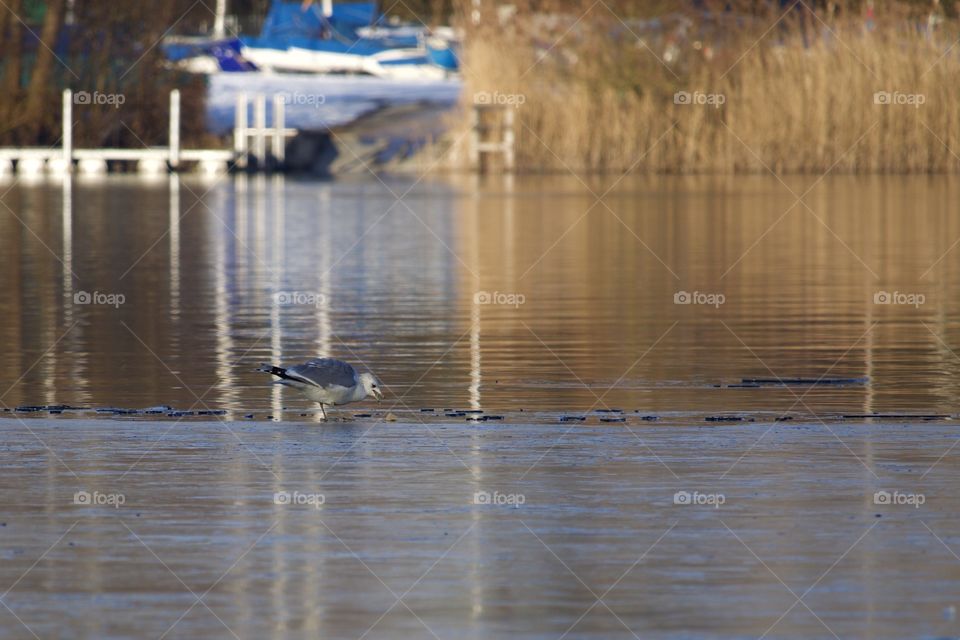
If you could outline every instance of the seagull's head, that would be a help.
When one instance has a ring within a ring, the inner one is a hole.
[[[382,386],[374,375],[370,373],[362,373],[359,377],[360,382],[367,396],[373,396],[377,398],[378,402],[384,397],[380,387]]]

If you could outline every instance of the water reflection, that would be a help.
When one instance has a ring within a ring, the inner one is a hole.
[[[808,199],[819,220],[772,179],[624,179],[601,206],[575,178],[424,180],[397,204],[411,181],[311,183],[275,177],[243,177],[207,184],[173,176],[167,184],[118,179],[4,187],[0,217],[0,273],[6,305],[0,329],[9,364],[0,373],[3,402],[226,407],[232,416],[306,406],[250,372],[258,361],[294,360],[327,353],[369,364],[407,405],[517,410],[614,406],[668,414],[728,411],[953,411],[957,382],[957,303],[953,300],[960,222],[946,214],[956,188],[948,178],[828,178]],[[602,610],[576,621],[608,585],[620,584],[604,601],[641,635],[757,636],[795,601],[754,558],[802,588],[823,580],[809,595],[810,608],[846,637],[871,637],[875,629],[934,638],[947,599],[939,585],[957,581],[956,566],[930,533],[948,537],[957,502],[945,454],[954,439],[944,425],[782,424],[767,434],[748,424],[716,430],[655,425],[642,434],[577,425],[480,425],[434,433],[415,423],[366,435],[369,424],[299,425],[192,423],[154,436],[145,423],[34,421],[36,435],[5,419],[10,432],[4,534],[10,607],[45,638],[79,628],[88,636],[161,635],[196,601],[182,587],[187,584],[243,638],[301,632],[338,637],[423,635],[424,630],[383,586],[409,595],[409,606],[443,637],[558,637],[565,632],[609,637],[624,630]],[[715,388],[716,383],[775,376],[870,377],[871,384],[810,391]],[[930,510],[877,514],[873,490],[916,484],[931,496]],[[721,488],[730,499],[724,512],[684,510],[669,502],[677,484]],[[123,489],[130,501],[126,511],[81,510],[69,497],[81,488]],[[296,488],[323,490],[331,501],[317,509],[285,509],[271,495]],[[197,605],[175,628],[189,637],[225,634],[222,624]],[[529,502],[523,511],[474,504],[475,491],[521,491]],[[784,618],[776,632],[802,638],[824,633],[817,617]],[[724,294],[723,305],[673,304],[679,291]],[[882,291],[926,295],[923,305],[874,304]],[[115,306],[92,294],[126,296]]]
[[[310,406],[251,373],[256,363],[332,355],[370,366],[406,408],[571,409],[608,406],[653,411],[951,411],[957,391],[957,302],[951,295],[959,257],[960,222],[947,214],[958,187],[947,177],[832,177],[819,182],[801,205],[777,180],[762,178],[626,178],[599,203],[595,197],[614,181],[581,184],[576,178],[430,178],[421,181],[358,179],[321,183],[243,174],[209,184],[173,175],[166,184],[123,177],[5,186],[0,213],[0,276],[7,303],[0,329],[12,365],[0,373],[5,404],[54,403],[132,406],[161,405],[227,408],[233,413]],[[870,385],[812,390],[799,401],[788,390],[717,388],[745,377],[813,377],[870,377]],[[676,293],[723,296],[723,305],[675,304]],[[923,296],[923,304],[877,304],[880,293]],[[800,194],[813,180],[801,177],[787,181]],[[99,303],[115,293],[126,297],[122,305]]]

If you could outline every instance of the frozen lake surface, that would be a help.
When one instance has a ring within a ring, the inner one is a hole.
[[[0,581],[6,590],[0,624],[2,638],[51,637],[294,638],[632,638],[827,638],[930,638],[957,635],[957,626],[944,612],[956,604],[960,572],[955,449],[941,459],[958,437],[955,424],[765,424],[710,426],[533,425],[513,422],[496,426],[411,422],[254,423],[44,419],[0,420],[4,443]],[[924,498],[895,504],[876,504],[876,491]]]

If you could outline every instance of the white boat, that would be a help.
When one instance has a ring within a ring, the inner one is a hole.
[[[315,5],[305,5],[298,1],[273,0],[259,36],[221,39],[171,36],[164,40],[164,50],[171,64],[195,73],[244,72],[319,74],[356,74],[396,80],[438,80],[447,78],[456,73],[455,35],[450,28],[442,28],[429,32],[421,25],[391,25],[378,11],[376,3],[364,2],[325,3],[323,9]]]
[[[259,69],[268,72],[340,74],[362,74],[394,79],[443,79],[455,70],[436,64],[425,43],[426,29],[421,26],[407,25],[395,26],[387,25],[383,16],[378,14],[375,3],[339,3],[322,11],[315,5],[304,7],[300,3],[274,0],[259,37],[242,38],[241,55]]]
[[[416,49],[387,49],[371,55],[362,55],[341,51],[311,49],[292,46],[286,49],[243,46],[242,51],[243,57],[253,63],[259,69],[266,72],[287,73],[362,74],[391,79],[442,79],[450,75],[449,71],[429,62],[423,51]]]

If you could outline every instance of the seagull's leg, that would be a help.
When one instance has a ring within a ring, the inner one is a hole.
[[[325,411],[323,403],[320,403],[320,406],[324,421],[328,420],[327,419],[327,416]]]

